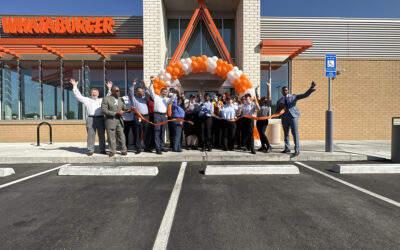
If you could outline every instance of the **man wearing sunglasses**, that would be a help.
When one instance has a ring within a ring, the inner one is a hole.
[[[113,86],[111,90],[111,96],[104,97],[102,103],[102,110],[105,117],[105,125],[107,132],[108,142],[110,151],[109,156],[112,157],[116,154],[116,140],[121,146],[121,154],[125,156],[127,153],[126,141],[124,133],[124,122],[122,116],[125,112],[131,112],[133,108],[128,109],[125,104],[123,100],[120,96],[120,90],[118,86]]]

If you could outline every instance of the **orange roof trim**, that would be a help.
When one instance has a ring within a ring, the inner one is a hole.
[[[143,54],[143,43],[141,39],[84,39],[64,38],[60,39],[30,38],[0,38],[0,51],[3,55],[8,54],[18,58],[24,55],[33,55],[37,54],[44,55],[55,55],[62,58],[66,55],[77,55],[81,54],[90,55],[100,55],[104,57],[111,55],[128,54]]]
[[[291,59],[292,59],[303,52],[307,49],[313,46],[313,41],[311,40],[262,40],[261,43],[260,50],[260,54],[266,56],[288,56],[290,60]]]

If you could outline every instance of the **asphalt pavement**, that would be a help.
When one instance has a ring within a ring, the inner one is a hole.
[[[400,245],[400,208],[394,205],[345,185],[299,165],[300,175],[217,176],[204,176],[206,165],[227,165],[296,164],[292,162],[188,162],[181,187],[178,191],[178,201],[171,225],[167,225],[167,249],[398,249]],[[152,177],[134,177],[58,176],[56,170],[0,189],[0,249],[152,249],[159,234],[161,222],[166,215],[172,193],[176,192],[176,181],[182,162],[164,163],[140,163],[159,167],[159,175]],[[301,162],[308,166],[400,203],[400,174],[384,174],[342,175],[329,171],[337,162]],[[15,168],[16,175],[0,178],[0,186],[22,178],[61,166],[61,164],[31,165],[2,165]]]

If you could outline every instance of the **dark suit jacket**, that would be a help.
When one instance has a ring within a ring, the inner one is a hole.
[[[294,118],[299,117],[300,117],[300,112],[297,106],[297,101],[308,97],[310,94],[316,90],[313,88],[309,88],[306,93],[297,95],[298,94],[289,94],[286,96],[288,105],[287,109],[287,113],[286,113],[282,116],[284,117],[290,113]],[[285,103],[283,103],[284,97],[282,97],[278,100],[277,105],[277,113],[279,113],[284,107],[285,109]]]
[[[103,98],[102,103],[102,111],[105,116],[105,125],[107,129],[108,129],[116,128],[119,122],[123,127],[125,125],[124,124],[122,116],[117,115],[117,113],[121,110],[127,111],[127,108],[125,104],[125,103],[121,97],[118,98],[118,102],[116,105],[114,96],[107,96]]]

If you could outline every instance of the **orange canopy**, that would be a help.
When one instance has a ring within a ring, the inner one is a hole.
[[[143,44],[141,39],[93,39],[59,38],[0,38],[0,58],[3,52],[18,58],[22,55],[34,55],[38,54],[43,55],[55,55],[62,58],[66,55],[98,55],[105,57],[109,55],[128,54],[142,54]]]
[[[288,56],[290,60],[291,59],[292,59],[296,56],[312,46],[314,41],[310,40],[262,40],[261,43],[260,50],[260,54],[264,56]]]

